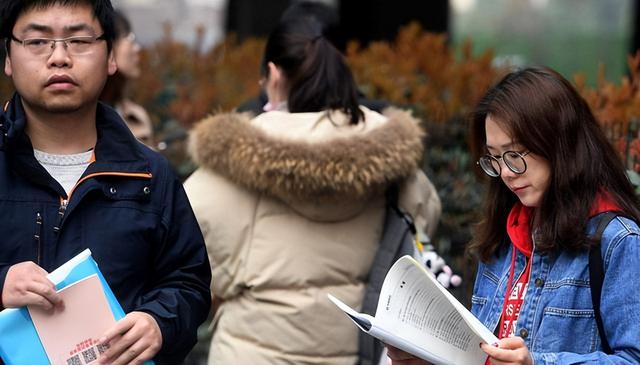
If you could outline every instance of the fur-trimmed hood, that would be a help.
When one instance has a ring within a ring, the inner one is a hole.
[[[391,183],[403,179],[414,172],[423,154],[422,139],[424,135],[417,120],[408,112],[389,108],[382,117],[377,113],[365,110],[366,124],[372,119],[382,120],[375,127],[336,125],[333,113],[329,119],[328,113],[298,113],[304,116],[299,123],[306,123],[310,114],[317,114],[318,118],[308,130],[309,136],[313,134],[318,123],[331,123],[330,134],[317,139],[292,135],[288,129],[269,130],[268,122],[260,124],[245,114],[219,114],[206,118],[196,125],[190,135],[189,152],[194,161],[200,166],[211,170],[250,190],[269,195],[288,202],[324,203],[328,202],[361,201],[381,192]],[[299,115],[290,113],[272,112],[271,117],[296,119]],[[350,129],[348,133],[342,133],[341,128]]]

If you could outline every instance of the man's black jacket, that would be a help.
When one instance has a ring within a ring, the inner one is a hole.
[[[114,109],[98,104],[96,123],[98,139],[94,152],[95,158],[69,196],[36,160],[31,143],[25,132],[25,115],[20,98],[17,94],[0,115],[0,263],[0,293],[10,265],[31,260],[50,272],[88,247],[125,312],[145,311],[157,320],[163,336],[163,346],[155,361],[159,364],[179,364],[196,342],[196,328],[206,319],[210,304],[210,269],[203,238],[182,185],[174,175],[166,159],[137,141]]]

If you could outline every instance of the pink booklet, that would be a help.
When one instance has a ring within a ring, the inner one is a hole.
[[[56,365],[84,365],[94,363],[108,347],[97,344],[97,340],[110,328],[116,323],[98,276],[94,274],[68,286],[60,290],[64,306],[63,310],[47,311],[37,307],[27,307],[31,316],[39,337],[51,364]]]

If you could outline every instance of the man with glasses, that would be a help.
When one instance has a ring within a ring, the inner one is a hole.
[[[137,141],[115,111],[97,102],[108,75],[117,70],[111,46],[114,36],[112,6],[108,0],[12,0],[0,2],[0,37],[4,38],[7,53],[4,71],[12,80],[17,92],[0,113],[0,309],[33,305],[48,309],[65,305],[45,275],[86,248],[90,248],[104,275],[127,314],[99,340],[110,347],[100,359],[100,363],[119,364],[139,364],[149,359],[168,364],[179,364],[196,342],[196,329],[206,318],[210,303],[210,269],[201,233],[182,187],[163,158]]]

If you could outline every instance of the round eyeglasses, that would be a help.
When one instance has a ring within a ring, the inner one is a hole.
[[[501,174],[501,169],[500,160],[503,161],[509,170],[517,174],[522,174],[526,171],[527,167],[524,157],[530,153],[530,151],[521,152],[511,151],[506,151],[500,156],[486,155],[481,157],[477,162],[477,163],[488,176],[493,177],[499,177]]]

